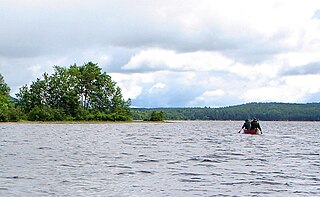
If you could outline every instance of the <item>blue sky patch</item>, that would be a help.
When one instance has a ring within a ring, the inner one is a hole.
[[[320,9],[319,9],[316,11],[315,12],[312,18],[315,19],[320,19]]]

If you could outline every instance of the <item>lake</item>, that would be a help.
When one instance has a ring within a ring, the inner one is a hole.
[[[247,135],[238,133],[243,123],[238,121],[182,121],[166,123],[118,123],[96,124],[40,124],[6,123],[0,124],[0,196],[179,196],[320,196],[320,122],[260,122],[264,135]]]

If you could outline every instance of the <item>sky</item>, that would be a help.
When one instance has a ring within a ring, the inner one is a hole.
[[[29,84],[45,72],[52,73],[54,64],[67,67],[74,64],[81,65],[90,61],[98,64],[122,89],[125,99],[131,98],[133,107],[221,107],[253,102],[278,102],[301,103],[320,102],[320,0],[222,0],[94,0],[0,0],[0,72],[11,89],[11,95],[15,95],[23,85]]]

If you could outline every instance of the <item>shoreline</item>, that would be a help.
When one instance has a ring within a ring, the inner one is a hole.
[[[2,124],[120,124],[139,123],[148,123],[146,124],[157,123],[161,124],[170,123],[189,122],[243,122],[243,120],[174,120],[154,121],[149,121],[137,120],[134,120],[130,121],[27,121],[7,122],[0,122],[0,126]],[[260,122],[320,122],[320,121],[304,120],[305,121],[293,120],[271,120],[273,121],[268,120],[264,121],[265,120],[260,120]]]
[[[132,121],[26,121],[8,122],[0,122],[0,126],[2,124],[117,124],[122,123],[120,124],[137,123],[169,123],[173,121],[146,121],[134,120]]]

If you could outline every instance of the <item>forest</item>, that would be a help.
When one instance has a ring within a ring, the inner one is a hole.
[[[137,108],[132,110],[133,119],[142,120],[150,116],[153,111],[162,111],[164,114],[164,119],[169,120],[243,120],[255,117],[261,120],[272,121],[320,121],[320,103],[294,104],[296,103],[249,103],[246,104],[234,106],[215,108],[206,107],[204,108],[165,108],[149,109]]]
[[[304,104],[290,103],[250,103],[233,106],[214,108],[209,107],[199,108],[131,108],[131,99],[124,100],[121,88],[96,64],[91,62],[78,66],[75,64],[68,67],[54,66],[54,70],[53,74],[44,73],[41,78],[38,78],[29,85],[23,85],[13,99],[10,95],[10,88],[5,82],[3,77],[0,72],[0,122],[33,121],[120,121],[143,120],[159,121],[168,120],[242,120],[255,117],[261,120],[274,121],[320,121],[320,103],[308,103]]]

